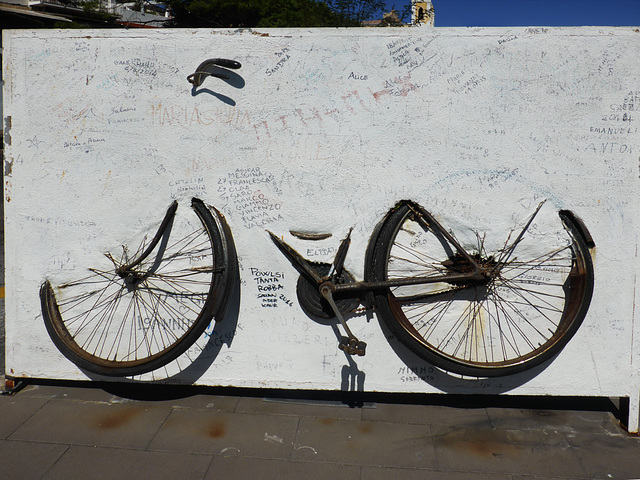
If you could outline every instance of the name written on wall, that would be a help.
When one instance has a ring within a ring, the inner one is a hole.
[[[278,200],[282,191],[276,186],[276,178],[272,173],[261,170],[259,166],[250,168],[239,168],[218,179],[218,195],[221,201],[225,203],[222,210],[229,215],[238,215],[243,224],[247,229],[262,228],[282,219],[280,212],[283,203]]]
[[[289,307],[293,306],[293,302],[283,293],[284,287],[281,282],[284,280],[285,276],[284,272],[269,270],[265,270],[253,267],[249,267],[249,272],[257,291],[257,297],[262,308],[276,308],[282,304]]]

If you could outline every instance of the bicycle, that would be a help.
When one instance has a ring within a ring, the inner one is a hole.
[[[332,264],[309,262],[273,232],[267,234],[300,275],[297,285],[298,303],[310,317],[337,318],[347,334],[340,339],[339,348],[351,355],[365,355],[366,344],[358,340],[350,330],[344,317],[357,309],[365,296],[368,308],[375,308],[384,324],[405,347],[443,370],[463,375],[486,377],[515,374],[542,363],[556,355],[576,333],[588,310],[595,282],[590,249],[595,245],[584,223],[569,210],[550,210],[541,215],[545,202],[541,202],[519,230],[514,227],[499,248],[489,251],[485,237],[476,233],[477,244],[471,253],[424,208],[411,200],[399,201],[378,224],[370,237],[365,258],[364,281],[358,281],[344,267],[352,231],[341,241]],[[55,287],[47,280],[40,291],[44,321],[54,343],[67,358],[88,371],[111,376],[133,376],[165,366],[189,348],[213,320],[221,320],[239,269],[231,231],[221,212],[194,197],[191,204],[198,221],[184,221],[175,226],[176,201],[169,208],[155,236],[148,244],[145,239],[132,255],[124,245],[119,257],[106,253],[111,268],[92,268],[90,277]],[[178,240],[170,242],[171,234],[179,232]]]

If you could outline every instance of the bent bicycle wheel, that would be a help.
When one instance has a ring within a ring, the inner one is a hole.
[[[89,268],[86,277],[59,285],[53,285],[47,280],[42,286],[40,292],[44,321],[50,337],[61,353],[81,368],[94,373],[110,376],[131,376],[143,374],[164,366],[185,352],[202,334],[213,319],[219,320],[223,316],[237,270],[237,261],[231,233],[222,214],[195,197],[191,203],[192,209],[183,209],[181,214],[176,214],[177,202],[171,206],[153,240],[146,240],[133,252],[123,245],[118,254],[106,253],[108,267]]]
[[[382,320],[401,343],[420,357],[449,372],[476,377],[502,376],[522,372],[551,358],[561,350],[575,333],[586,315],[592,295],[594,279],[592,260],[586,243],[583,225],[570,212],[554,210],[541,204],[531,220],[522,228],[523,222],[505,235],[506,239],[494,244],[493,252],[486,237],[477,233],[474,248],[464,248],[486,274],[486,280],[438,282],[388,288],[376,294],[376,305]],[[448,240],[430,214],[414,202],[404,201],[389,213],[373,239],[366,272],[367,280],[378,281],[469,273],[473,265]]]

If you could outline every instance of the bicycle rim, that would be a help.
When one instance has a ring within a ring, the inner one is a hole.
[[[134,267],[135,277],[123,278],[116,273],[117,267],[134,262],[149,242],[145,239],[134,252],[123,246],[117,254],[107,254],[111,268],[90,268],[86,277],[54,287],[48,280],[42,286],[40,292],[44,321],[51,338],[61,352],[69,359],[85,370],[106,376],[130,376],[143,374],[164,366],[185,352],[201,335],[214,317],[222,317],[228,299],[235,252],[228,228],[221,214],[194,197],[191,209],[182,209],[186,215],[176,216],[152,254]]]
[[[587,246],[571,215],[556,212],[537,222],[551,229],[545,234],[527,232],[517,244],[509,243],[516,235],[511,235],[496,251],[488,251],[480,235],[472,255],[485,265],[493,265],[500,271],[492,280],[481,284],[444,282],[407,287],[395,287],[377,295],[376,302],[383,322],[404,345],[424,359],[443,369],[457,374],[481,377],[500,376],[522,372],[549,359],[559,352],[577,330],[587,312],[593,289],[593,266]],[[411,202],[403,202],[386,217],[375,241],[368,274],[374,280],[453,274],[462,263],[454,248],[439,233],[418,218],[421,209]]]

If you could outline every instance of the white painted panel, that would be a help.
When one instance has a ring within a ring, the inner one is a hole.
[[[218,31],[201,30],[127,31],[4,31],[4,85],[5,151],[7,372],[15,376],[79,379],[88,377],[56,350],[43,325],[38,290],[45,279],[65,283],[123,243],[134,244],[153,232],[171,202],[197,196],[223,210],[233,233],[239,255],[241,288],[228,313],[211,338],[210,346],[193,366],[169,367],[170,380],[211,385],[381,391],[637,396],[639,390],[633,320],[637,263],[637,192],[640,139],[638,132],[640,35],[632,29],[421,29]],[[297,273],[272,243],[264,229],[273,230],[312,261],[331,261],[341,238],[354,227],[346,267],[362,280],[366,244],[377,222],[400,199],[413,199],[429,210],[467,246],[473,246],[477,232],[491,242],[505,242],[505,233],[525,221],[542,199],[555,209],[570,209],[585,221],[594,239],[595,290],[589,313],[577,334],[554,361],[522,374],[490,380],[464,379],[439,371],[385,337],[374,312],[362,313],[348,321],[355,334],[369,344],[366,357],[347,358],[338,348],[333,328],[310,319],[301,311],[296,298]],[[230,82],[209,77],[195,90],[185,79],[200,62],[213,56],[234,59],[243,65]],[[272,276],[279,289],[275,303],[261,298],[260,278]],[[311,243],[287,234],[292,230],[334,233],[329,239]]]

